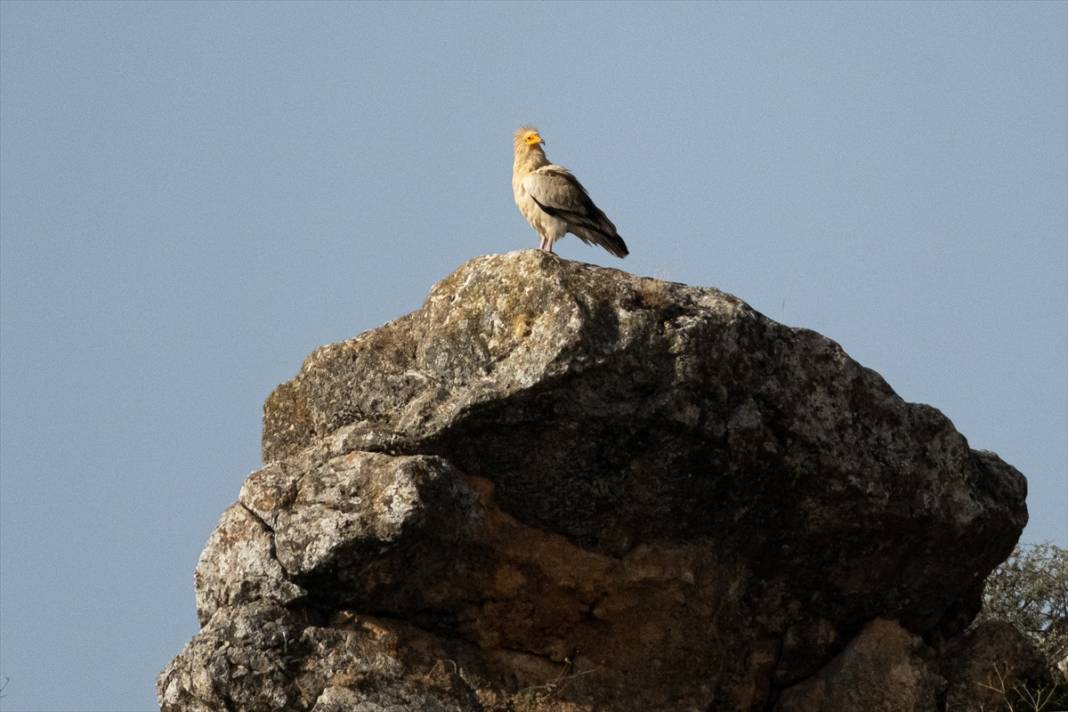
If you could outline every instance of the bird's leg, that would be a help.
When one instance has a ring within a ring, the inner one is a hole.
[[[539,246],[539,250],[546,250],[546,247],[547,239],[544,235],[540,236]]]

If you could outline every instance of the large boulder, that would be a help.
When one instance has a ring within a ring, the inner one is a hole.
[[[863,646],[875,619],[895,620],[898,655],[912,662],[927,641],[954,639],[975,616],[985,575],[1011,551],[1026,521],[1025,479],[991,452],[974,451],[943,415],[929,406],[903,402],[877,373],[852,361],[836,343],[816,333],[777,324],[724,292],[652,280],[530,251],[473,259],[434,287],[422,309],[360,336],[313,351],[295,378],[277,388],[264,405],[263,469],[251,475],[209,541],[196,571],[197,604],[203,630],[160,676],[163,709],[280,709],[309,710],[359,709],[556,710],[754,710],[789,704],[822,668]],[[918,662],[916,695],[935,700],[944,687]]]

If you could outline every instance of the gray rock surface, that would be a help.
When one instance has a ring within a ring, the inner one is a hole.
[[[911,660],[923,649],[916,636],[939,641],[959,635],[978,609],[983,579],[1011,550],[1026,521],[1024,477],[992,453],[973,450],[941,412],[901,400],[879,375],[851,360],[836,343],[813,332],[777,324],[724,292],[668,283],[528,251],[473,259],[434,287],[422,309],[350,340],[319,348],[308,357],[297,376],[272,392],[264,407],[263,468],[250,476],[208,543],[196,571],[197,606],[203,629],[163,672],[158,683],[162,709],[425,710],[758,710],[784,703],[860,645],[875,619],[899,620],[900,654]],[[916,693],[924,704],[942,693],[924,662]]]

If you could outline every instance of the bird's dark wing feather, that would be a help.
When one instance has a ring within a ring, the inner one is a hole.
[[[588,243],[598,244],[620,258],[629,254],[614,225],[603,212],[595,205],[582,185],[567,169],[553,164],[535,170],[523,180],[523,187],[543,211],[567,222],[569,231]]]

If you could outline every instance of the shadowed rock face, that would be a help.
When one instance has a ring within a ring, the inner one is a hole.
[[[794,709],[822,678],[860,680],[870,637],[899,640],[902,659],[917,660],[916,709],[935,709],[945,684],[918,650],[928,641],[954,637],[975,617],[984,576],[1009,553],[1026,521],[1024,478],[992,453],[974,450],[937,409],[903,402],[879,375],[855,363],[829,338],[773,322],[725,293],[647,279],[529,251],[474,259],[435,286],[422,309],[348,341],[323,347],[309,355],[297,377],[275,390],[264,405],[263,469],[250,476],[203,552],[197,571],[197,606],[203,629],[159,677],[163,709],[747,710]]]

